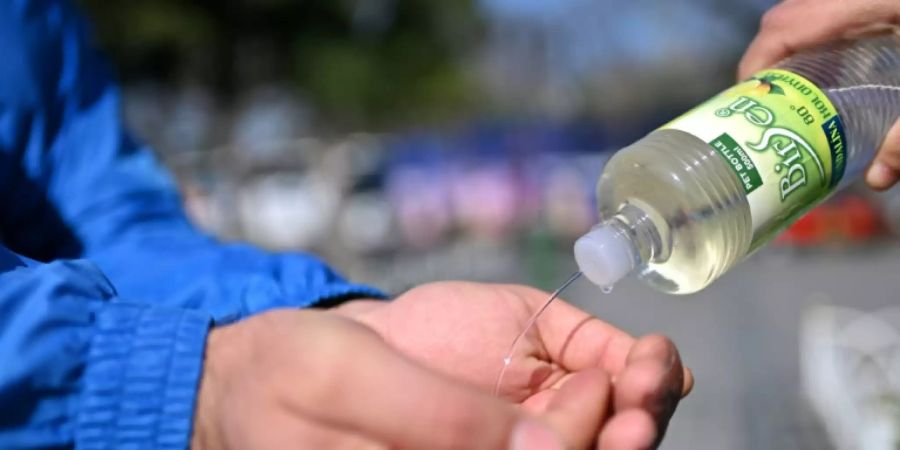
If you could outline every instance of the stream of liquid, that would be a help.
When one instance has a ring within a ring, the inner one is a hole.
[[[503,365],[494,386],[493,395],[497,397],[502,382],[508,367],[512,361],[512,357],[520,341],[531,329],[535,324],[537,320],[548,307],[564,290],[581,276],[583,272],[577,271],[573,275],[551,294],[541,307],[532,315],[526,323],[522,331],[515,337],[510,346],[508,351],[503,359]],[[611,292],[611,287],[604,287],[602,292],[607,293]]]

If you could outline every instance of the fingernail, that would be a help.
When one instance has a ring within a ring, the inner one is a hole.
[[[514,428],[510,440],[510,450],[564,450],[564,447],[555,433],[545,425],[533,419],[527,419],[519,422]]]
[[[875,161],[866,174],[866,182],[876,188],[884,188],[888,187],[896,181],[897,176],[893,170],[884,163]]]
[[[685,368],[683,378],[683,386],[681,394],[683,398],[691,393],[696,382],[696,380],[692,371],[690,368]]]

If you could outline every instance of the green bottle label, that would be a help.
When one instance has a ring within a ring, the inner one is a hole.
[[[718,155],[726,161],[740,181],[749,200],[754,232],[754,248],[788,225],[832,192],[840,182],[846,166],[846,141],[841,120],[836,109],[823,92],[809,80],[795,73],[778,69],[761,71],[750,79],[730,88],[662,127],[685,131],[707,142]]]

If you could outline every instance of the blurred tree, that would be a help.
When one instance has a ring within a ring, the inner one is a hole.
[[[414,117],[416,121],[446,119],[464,111],[476,98],[476,84],[461,67],[482,29],[475,0],[444,2],[425,0],[132,0],[128,2],[110,2],[106,0],[79,0],[93,20],[99,42],[111,56],[123,81],[151,79],[174,85],[188,80],[212,86],[219,97],[228,102],[246,90],[265,83],[293,83],[328,123],[342,127],[367,127],[393,125]]]

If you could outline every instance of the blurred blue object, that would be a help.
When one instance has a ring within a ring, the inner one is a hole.
[[[174,184],[149,151],[129,136],[120,120],[118,91],[101,59],[88,44],[86,27],[71,5],[63,1],[0,0],[0,206],[0,362],[0,448],[54,448],[76,446],[88,448],[186,448],[189,442],[195,396],[208,326],[226,323],[275,307],[302,306],[351,297],[381,295],[372,288],[348,283],[313,256],[301,254],[273,254],[240,244],[225,245],[197,231],[186,219]]]

